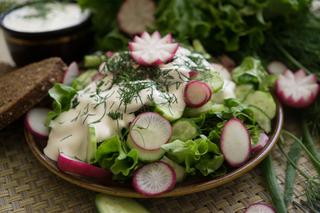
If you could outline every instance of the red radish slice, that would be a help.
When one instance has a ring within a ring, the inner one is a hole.
[[[171,166],[166,163],[162,162],[153,162],[155,163],[148,164],[142,167],[135,172],[133,176],[132,183],[133,186],[136,191],[144,195],[149,196],[159,195],[160,194],[169,191],[175,187],[176,181],[176,175],[174,171]]]
[[[170,34],[162,38],[159,32],[155,32],[151,35],[145,31],[140,37],[136,36],[133,41],[134,42],[129,42],[129,48],[131,56],[138,64],[147,66],[163,64],[171,60],[174,56],[178,48],[178,43],[172,43],[172,38]]]
[[[260,133],[260,135],[259,140],[257,144],[252,144],[251,147],[251,151],[252,153],[256,153],[264,148],[267,143],[268,143],[269,137],[264,133]]]
[[[26,115],[25,120],[25,126],[31,133],[37,137],[42,138],[47,138],[49,134],[49,130],[47,126],[45,124],[47,116],[50,110],[45,108],[33,108],[35,109],[31,109]]]
[[[79,65],[75,62],[72,62],[69,66],[64,75],[63,82],[63,84],[67,85],[71,85],[72,82],[80,73],[78,66]]]
[[[109,58],[112,57],[114,53],[112,51],[108,51],[104,54]]]
[[[153,1],[151,0],[125,0],[120,9],[117,17],[119,28],[124,32],[130,34],[128,35],[132,35],[140,33],[144,31],[153,24],[154,20],[155,9],[155,5]]]
[[[193,81],[189,81],[186,86],[184,92],[184,99],[186,103],[187,106],[195,108],[200,107],[207,103],[211,98],[212,94],[212,92],[208,84],[204,82],[195,80],[191,80]]]
[[[200,73],[196,72],[198,71],[192,70],[188,73],[189,75],[190,80],[191,79],[195,79],[198,75]]]
[[[314,74],[310,75],[306,75],[306,73],[302,70],[297,71],[299,72],[293,73],[289,70],[286,70],[282,76],[281,74],[276,82],[276,90],[277,96],[282,103],[288,106],[296,108],[302,108],[306,107],[310,105],[315,101],[319,91],[319,84],[317,83],[317,79]]]
[[[234,69],[236,65],[235,61],[228,56],[224,54],[220,57],[220,61],[222,65],[223,66],[228,70],[230,71]]]
[[[131,138],[132,142],[140,148],[144,150],[157,150],[164,144],[168,142],[172,134],[172,128],[170,122],[163,117],[157,113],[151,112],[146,112],[137,116],[132,123],[130,127],[129,137]]]
[[[267,204],[263,203],[254,203],[256,204],[251,204],[245,211],[245,213],[276,213],[276,212],[273,207]]]
[[[270,74],[279,75],[283,74],[288,68],[281,62],[277,61],[272,61],[267,67],[268,70]]]
[[[247,128],[243,125],[241,121],[236,118],[233,118],[226,123],[222,131],[220,142],[220,144],[221,150],[228,164],[233,167],[239,167],[245,163],[249,158],[250,152],[250,137]]]
[[[105,76],[105,75],[99,72],[98,72],[91,78],[93,82],[94,81],[98,81],[104,78]]]
[[[66,173],[73,175],[79,175],[81,176],[94,178],[107,180],[111,180],[112,174],[110,171],[91,165],[85,162],[74,159],[62,153],[60,153],[58,157],[57,165],[60,170]]]

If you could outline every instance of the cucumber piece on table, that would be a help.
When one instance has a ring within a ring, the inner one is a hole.
[[[102,194],[98,194],[97,196],[96,194],[95,202],[97,210],[100,213],[151,213],[140,204],[134,200],[132,199],[119,197],[115,197],[108,195]]]
[[[236,92],[236,97],[241,101],[245,100],[249,94],[250,93],[254,91],[254,89],[253,85],[249,84],[241,84],[243,85],[239,85],[236,87],[235,94]]]
[[[249,94],[245,100],[244,103],[254,106],[258,108],[262,111],[271,119],[275,117],[276,113],[276,104],[271,94],[266,92],[259,91],[255,91],[255,92]]]
[[[254,106],[249,106],[249,107],[253,112],[256,119],[256,121],[261,128],[267,133],[269,133],[271,130],[271,119],[260,109]]]
[[[186,176],[186,172],[184,167],[180,165],[168,158],[168,157],[165,156],[160,160],[166,163],[172,167],[176,174],[176,181],[178,182],[182,182]]]
[[[192,139],[199,135],[199,130],[197,126],[193,120],[184,118],[182,119],[180,119],[173,124],[173,131],[171,139],[171,141],[178,139],[184,141]]]
[[[127,143],[127,144],[129,148],[137,150],[138,154],[138,158],[142,161],[147,162],[152,162],[158,160],[163,156],[165,152],[164,150],[160,148],[155,150],[146,150],[141,148],[134,144],[134,142],[128,136]]]
[[[93,163],[95,159],[95,155],[97,150],[97,140],[96,136],[95,129],[94,127],[89,127],[88,130],[88,140],[87,152],[86,161],[90,163]]]

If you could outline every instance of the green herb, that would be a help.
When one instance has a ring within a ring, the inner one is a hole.
[[[318,210],[320,206],[320,177],[318,176],[312,177],[310,176],[305,172],[298,168],[297,164],[285,153],[281,144],[282,143],[278,143],[278,146],[282,154],[286,157],[288,161],[291,165],[293,167],[306,179],[305,192],[307,198],[308,204],[306,207],[312,212],[317,212],[317,208]],[[302,144],[303,143],[299,139],[297,140],[298,144]]]
[[[293,166],[289,163],[287,163],[286,173],[285,180],[284,199],[284,201],[287,207],[292,201],[293,193],[293,192],[296,174],[296,170],[294,166]],[[300,157],[301,149],[302,149],[298,142],[295,141],[291,146],[288,155],[288,157],[293,160],[291,161],[296,165]]]
[[[276,176],[272,163],[272,159],[270,155],[265,159],[263,160],[261,164],[261,168],[263,173],[263,175],[267,184],[267,187],[269,192],[271,196],[271,198],[277,213],[287,213],[287,209],[283,199],[283,196],[280,190],[279,184],[278,184]]]

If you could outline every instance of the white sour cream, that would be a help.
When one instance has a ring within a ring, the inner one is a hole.
[[[3,20],[3,26],[7,28],[18,32],[37,33],[58,30],[74,26],[79,24],[83,22],[87,19],[89,15],[89,11],[87,10],[82,11],[80,7],[75,3],[46,3],[42,6],[45,8],[38,8],[34,6],[24,6],[15,10],[14,10],[6,15]],[[41,15],[42,11],[46,15]]]
[[[47,145],[43,152],[51,159],[56,161],[60,152],[83,161],[86,161],[88,141],[88,131],[89,127],[94,127],[97,139],[97,141],[102,141],[120,132],[122,128],[126,128],[135,117],[134,113],[145,105],[155,104],[158,109],[166,112],[168,117],[171,117],[170,112],[176,120],[181,117],[186,106],[183,95],[185,86],[188,79],[188,72],[190,71],[186,64],[197,66],[187,55],[192,54],[187,49],[179,48],[173,61],[160,67],[164,72],[169,70],[170,74],[176,82],[181,82],[178,86],[174,84],[168,88],[167,92],[162,92],[157,90],[154,85],[140,91],[138,96],[125,106],[121,101],[121,90],[125,88],[120,84],[112,84],[113,78],[112,74],[110,74],[102,80],[103,84],[100,82],[93,82],[84,89],[78,92],[76,98],[79,105],[67,111],[62,113],[54,120],[50,124],[51,129]],[[109,115],[110,112],[122,112],[122,119],[113,120]],[[225,86],[222,93],[229,97],[233,94],[224,94],[233,92],[232,86]],[[154,83],[149,79],[141,81],[133,81],[132,84],[139,84]],[[169,105],[167,101],[168,96],[174,96],[176,101]],[[202,64],[209,67],[210,65],[205,59]],[[97,96],[97,87],[101,89]]]

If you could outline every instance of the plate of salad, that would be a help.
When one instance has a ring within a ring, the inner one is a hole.
[[[150,34],[145,32],[129,41],[127,50],[100,55],[85,57],[85,64],[90,64],[91,69],[80,74],[76,63],[71,63],[66,72],[63,82],[56,85],[48,92],[53,101],[51,109],[35,108],[28,112],[25,119],[25,133],[27,142],[37,159],[52,172],[69,182],[94,191],[125,197],[160,197],[179,196],[210,189],[234,180],[252,169],[265,158],[277,141],[282,125],[282,109],[273,97],[271,90],[275,78],[266,71],[260,60],[253,57],[246,57],[239,66],[232,68],[232,73],[221,65],[210,61],[207,57],[190,47],[186,47],[176,42],[170,34],[163,36],[158,32]]]

